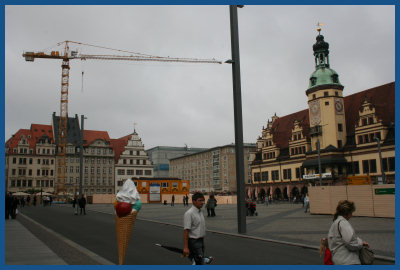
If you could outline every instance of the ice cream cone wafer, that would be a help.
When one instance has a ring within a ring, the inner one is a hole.
[[[134,211],[133,212],[123,217],[119,217],[119,216],[115,214],[116,228],[117,237],[118,245],[118,249],[119,265],[123,264],[126,253],[130,239],[135,220],[136,220],[137,213],[138,212]]]

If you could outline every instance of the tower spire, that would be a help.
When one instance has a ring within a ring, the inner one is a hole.
[[[323,26],[323,24],[319,22],[317,24],[317,30],[320,36],[321,29],[321,26]]]

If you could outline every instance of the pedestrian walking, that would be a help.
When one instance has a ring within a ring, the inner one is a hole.
[[[12,199],[11,203],[11,207],[10,211],[11,210],[10,214],[12,219],[15,219],[17,214],[18,214],[18,206],[19,202],[18,198],[17,198],[13,196]]]
[[[332,254],[332,260],[335,265],[360,265],[361,263],[359,256],[359,252],[364,246],[369,248],[369,244],[358,237],[357,237],[353,228],[349,222],[349,220],[355,210],[355,205],[353,201],[343,200],[338,203],[334,216],[333,221],[328,234],[328,242],[329,248]]]
[[[53,199],[52,196],[49,196],[49,204],[51,207]]]
[[[189,198],[187,194],[185,196],[185,205],[188,206]]]
[[[31,198],[29,194],[26,199],[27,204],[26,202],[27,206],[31,205],[30,204],[30,202]]]
[[[33,200],[33,205],[36,206],[37,199],[36,195],[34,195]]]
[[[11,193],[7,193],[5,199],[5,219],[9,219],[10,216],[12,211],[12,205],[13,201]]]
[[[204,243],[204,239],[206,232],[205,221],[204,216],[201,209],[203,207],[205,200],[204,195],[200,192],[196,192],[192,197],[192,202],[193,204],[191,208],[185,212],[183,221],[184,225],[184,233],[183,231],[184,244],[183,255],[188,256],[194,265],[199,265],[208,264],[213,261],[213,257],[205,257],[204,255],[205,247]]]
[[[304,198],[304,201],[305,213],[309,212],[309,200],[308,193],[307,193]]]
[[[215,208],[217,205],[217,201],[214,196],[212,193],[207,201],[206,205],[208,216],[209,217],[214,217],[215,215]]]
[[[77,202],[77,196],[75,196],[72,202],[72,206],[74,210],[74,214],[77,215],[78,215]]]
[[[175,198],[174,194],[173,196],[172,194],[171,205],[172,206],[174,206]]]
[[[82,211],[85,216],[86,214],[85,208],[86,204],[86,199],[83,193],[82,195],[78,202],[79,203],[80,211],[80,215],[82,215]]]

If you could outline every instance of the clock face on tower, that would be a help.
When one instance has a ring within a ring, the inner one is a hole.
[[[319,101],[317,100],[316,100],[309,103],[310,109],[310,113],[311,123],[312,125],[316,125],[320,124],[321,120],[320,107]]]
[[[340,99],[335,99],[335,109],[337,114],[343,114],[343,101]]]

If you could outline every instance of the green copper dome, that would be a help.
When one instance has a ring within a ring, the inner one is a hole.
[[[316,42],[313,46],[314,55],[315,59],[315,71],[311,75],[309,79],[309,86],[306,92],[307,94],[311,92],[315,91],[319,89],[330,88],[341,89],[345,88],[341,84],[339,80],[339,76],[337,72],[330,68],[329,59],[329,43],[324,41],[324,36],[319,34],[316,38]]]
[[[317,69],[311,74],[309,82],[309,88],[313,88],[318,86],[327,85],[333,85],[342,86],[340,83],[339,78],[339,74],[338,76],[337,72],[330,68],[324,67],[322,67]]]

